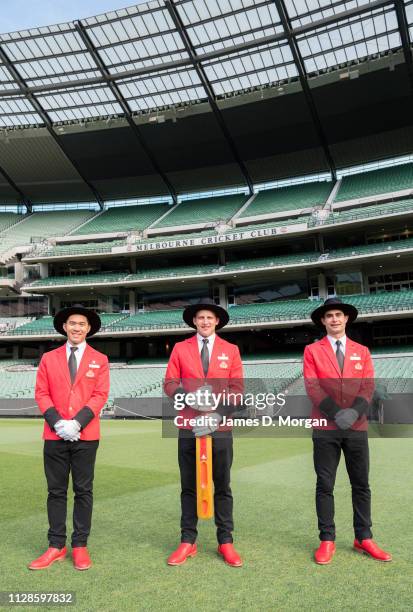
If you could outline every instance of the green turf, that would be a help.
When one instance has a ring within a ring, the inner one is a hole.
[[[166,557],[179,541],[179,496],[175,439],[161,439],[159,422],[103,421],[96,471],[93,532],[89,543],[95,566],[88,572],[75,572],[69,559],[42,572],[29,572],[25,565],[45,549],[47,527],[40,421],[0,419],[0,484],[1,516],[0,590],[49,591],[73,590],[77,595],[76,610],[180,610],[184,611],[243,610],[412,610],[412,532],[413,482],[412,473],[413,439],[374,439],[370,440],[374,533],[379,543],[394,554],[394,562],[381,564],[352,551],[351,505],[350,492],[344,465],[340,466],[336,488],[337,553],[331,566],[316,566],[311,559],[317,542],[311,445],[310,439],[236,439],[232,484],[235,502],[236,544],[245,561],[244,568],[228,568],[217,555],[213,523],[209,521],[200,524],[199,555],[181,567],[171,568],[165,564]]]

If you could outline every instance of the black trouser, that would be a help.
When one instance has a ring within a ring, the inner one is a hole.
[[[91,527],[93,499],[93,485],[95,461],[99,441],[89,441],[67,442],[60,440],[46,440],[44,446],[44,465],[48,488],[47,506],[49,525],[48,538],[50,546],[61,549],[65,546],[66,538],[67,494],[70,471],[72,476],[74,499],[72,547],[86,546]]]
[[[217,539],[219,544],[232,543],[233,519],[233,500],[230,485],[230,470],[233,458],[233,441],[231,433],[223,432],[217,432],[212,437],[213,474],[214,488],[214,514],[217,531]],[[197,536],[197,522],[196,477],[196,438],[192,435],[188,438],[181,429],[178,441],[178,457],[181,479],[181,542],[194,543]]]
[[[371,496],[368,479],[369,469],[369,453],[367,432],[314,431],[313,435],[314,465],[317,476],[316,493],[316,506],[320,536],[320,540],[335,540],[334,507],[334,497],[333,493],[337,468],[339,464],[341,453],[343,451],[352,490],[353,518],[353,524],[355,536],[359,541],[372,537],[371,529]]]

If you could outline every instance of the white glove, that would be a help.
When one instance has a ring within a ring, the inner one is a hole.
[[[335,419],[337,426],[341,429],[345,430],[350,428],[358,418],[358,412],[354,409],[348,408],[350,409],[342,409],[336,414]]]
[[[62,419],[58,420],[54,426],[55,432],[61,437],[66,421]]]
[[[191,429],[196,437],[201,437],[206,436],[211,434],[217,430],[223,418],[219,413],[214,413],[207,416],[197,417],[197,424]]]
[[[73,420],[60,420],[56,423],[55,428],[57,435],[66,441],[74,442],[79,440],[80,436],[80,430],[81,426],[76,420],[72,419]]]

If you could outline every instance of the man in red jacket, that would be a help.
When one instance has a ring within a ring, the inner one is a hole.
[[[191,425],[201,413],[187,405],[179,415],[178,457],[181,479],[181,544],[168,558],[168,565],[180,565],[197,553],[196,539],[197,534],[196,473],[196,436],[212,435],[215,523],[217,528],[218,552],[227,564],[236,567],[242,566],[242,560],[234,548],[232,536],[233,526],[233,500],[230,485],[230,470],[233,458],[233,444],[231,428],[223,424],[223,417],[231,414],[235,407],[218,407],[216,411],[208,413],[208,421],[201,424]],[[172,398],[178,393],[183,394],[194,391],[207,384],[213,394],[225,391],[232,393],[243,393],[243,370],[238,347],[220,338],[215,332],[225,326],[230,321],[227,311],[210,300],[205,300],[199,304],[188,306],[183,313],[183,320],[197,331],[195,335],[181,342],[176,343],[170,357],[165,378],[165,393]]]
[[[344,303],[338,298],[330,298],[311,314],[313,322],[326,330],[326,336],[321,340],[306,347],[304,353],[304,375],[307,392],[313,404],[313,418],[327,418],[327,425],[313,429],[314,466],[317,475],[316,498],[320,545],[315,554],[315,561],[319,564],[330,564],[335,551],[334,497],[333,493],[337,468],[343,451],[352,489],[353,523],[355,534],[354,549],[381,561],[391,561],[391,555],[380,549],[371,537],[371,497],[368,478],[369,470],[369,455],[366,414],[374,391],[374,368],[368,348],[351,340],[346,335],[346,325],[356,320],[358,312],[354,306]]]
[[[47,506],[49,523],[48,539],[50,548],[28,566],[32,570],[43,570],[66,556],[66,529],[67,493],[70,471],[72,475],[74,494],[73,531],[71,543],[74,567],[79,570],[88,570],[92,563],[87,548],[87,541],[90,531],[92,514],[94,466],[100,435],[99,415],[107,400],[109,391],[109,367],[107,357],[89,346],[85,341],[100,329],[101,321],[96,313],[78,304],[59,312],[54,319],[54,328],[67,337],[67,342],[62,346],[43,355],[37,373],[35,397],[44,418],[44,465],[48,488]]]

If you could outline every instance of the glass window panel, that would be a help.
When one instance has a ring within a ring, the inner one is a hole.
[[[407,21],[409,25],[412,24],[413,24],[413,3],[411,3],[405,6],[406,10]]]
[[[387,31],[387,29],[385,17],[383,14],[378,14],[380,15],[375,15],[373,19],[376,33],[378,35]]]
[[[292,18],[304,13],[308,12],[308,8],[306,4],[305,0],[285,0],[285,5],[289,15]]]
[[[377,37],[377,32],[383,33],[388,31],[386,27],[387,21],[383,12],[359,20],[354,19],[350,22],[328,27],[325,31],[320,31],[306,36],[308,48],[303,39],[299,39],[299,47],[305,60],[306,69],[310,71],[314,69],[314,64],[309,61],[308,46],[312,53],[324,54],[326,66],[332,66],[345,61],[352,61],[380,51],[385,51],[392,47],[400,46],[398,32],[393,39],[393,34]],[[320,70],[322,61],[315,57],[314,61]],[[388,13],[394,15],[394,11]],[[330,49],[333,53],[327,53]],[[343,49],[338,52],[342,45]],[[390,44],[390,37],[392,37],[392,41]]]
[[[386,37],[382,40],[387,42],[386,47],[386,48],[382,50],[387,50],[387,48],[393,49],[401,46],[401,41],[399,32],[394,32],[390,34],[389,34],[386,41]]]
[[[389,11],[385,13],[385,18],[388,30],[395,29],[399,28],[398,27],[397,17],[395,12],[393,11]]]
[[[308,74],[309,72],[310,74],[317,71],[318,69],[316,63],[314,59],[310,57],[311,58],[306,59],[304,63],[305,63],[305,68]]]
[[[337,64],[345,63],[347,60],[346,54],[344,49],[339,49],[335,51],[335,56]]]
[[[10,82],[14,80],[12,78],[6,67],[0,65],[0,82]]]
[[[143,16],[143,21],[148,32],[152,34],[159,33],[159,28],[155,19],[154,15],[150,13],[148,13]]]

